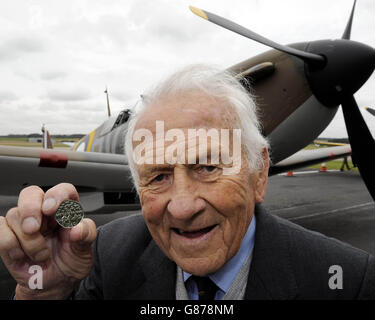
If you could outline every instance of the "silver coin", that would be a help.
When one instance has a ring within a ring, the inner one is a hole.
[[[71,200],[67,200],[63,202],[62,202],[56,212],[55,217],[56,220],[59,225],[65,228],[71,228],[78,224],[83,218],[84,214],[83,208],[79,202]]]

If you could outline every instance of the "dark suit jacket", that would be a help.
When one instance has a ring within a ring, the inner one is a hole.
[[[375,258],[367,253],[339,241],[308,230],[266,212],[262,206],[256,206],[255,212],[257,221],[254,250],[245,296],[246,299],[375,299]],[[74,299],[175,299],[176,264],[165,256],[153,240],[141,215],[137,215],[113,221],[99,229],[98,236],[94,247],[95,261],[90,275],[82,281],[75,295]],[[331,265],[340,265],[343,271],[343,289],[330,290],[328,283],[331,276],[328,271]]]

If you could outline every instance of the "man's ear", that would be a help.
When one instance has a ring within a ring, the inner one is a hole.
[[[254,187],[255,196],[255,200],[257,204],[263,202],[266,193],[268,180],[269,162],[269,156],[267,148],[264,148],[262,154],[264,166],[259,170],[257,171],[256,178],[256,183]]]

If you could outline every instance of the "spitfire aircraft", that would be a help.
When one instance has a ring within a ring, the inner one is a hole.
[[[276,43],[233,22],[209,12],[191,7],[192,12],[213,23],[272,48],[268,51],[234,65],[228,69],[246,80],[245,86],[251,85],[251,92],[255,94],[260,111],[263,133],[270,140],[272,163],[270,174],[346,156],[351,154],[371,195],[375,200],[375,169],[371,162],[375,155],[375,143],[359,110],[353,95],[369,78],[375,67],[375,49],[350,39],[354,11],[355,1],[350,16],[341,39],[333,40],[324,40],[283,45]],[[80,192],[103,192],[105,205],[121,204],[130,207],[137,205],[137,200],[130,181],[126,155],[123,148],[129,110],[125,110],[116,117],[109,117],[100,127],[81,139],[72,151],[41,150],[11,147],[0,147],[0,169],[8,182],[0,184],[0,194],[16,194],[25,186],[36,184],[46,189],[60,182],[69,182],[75,185]],[[299,151],[314,140],[328,126],[341,104],[351,145],[313,150]]]

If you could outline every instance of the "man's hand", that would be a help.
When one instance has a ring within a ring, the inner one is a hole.
[[[0,256],[11,274],[17,282],[16,293],[16,299],[67,299],[77,283],[88,275],[93,264],[92,245],[96,237],[96,224],[90,219],[84,219],[77,225],[70,229],[61,228],[57,225],[54,215],[57,209],[62,202],[69,199],[78,201],[79,197],[74,185],[63,183],[50,189],[45,193],[38,186],[31,186],[22,190],[18,200],[18,206],[9,210],[5,218],[0,215]],[[43,271],[43,289],[29,289],[29,280],[32,275],[28,272],[31,265],[39,265]]]

